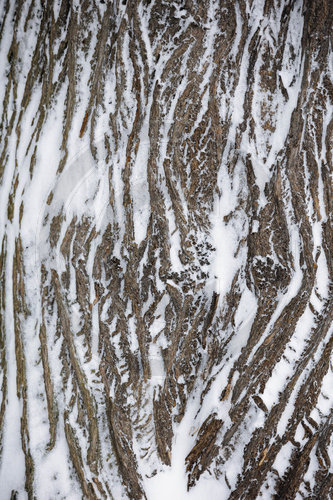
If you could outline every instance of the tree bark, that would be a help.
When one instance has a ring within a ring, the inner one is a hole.
[[[239,499],[331,498],[333,494],[332,390],[333,248],[332,213],[333,83],[332,48],[333,2],[316,0],[158,1],[3,0],[1,4],[0,191],[0,482],[2,499],[122,499],[186,498],[192,491],[198,498]]]

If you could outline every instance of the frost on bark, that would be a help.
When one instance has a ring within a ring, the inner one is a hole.
[[[0,114],[0,498],[5,499],[97,499],[186,498],[191,492],[202,498],[222,499],[289,498],[329,498],[333,495],[332,390],[332,248],[333,53],[332,48],[333,3],[328,0],[147,1],[5,0],[1,1],[0,54],[1,59]]]

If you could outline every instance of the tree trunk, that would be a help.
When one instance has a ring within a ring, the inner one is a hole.
[[[333,491],[332,393],[333,245],[332,213],[333,131],[333,2],[326,0],[238,1],[94,0],[1,1],[0,55],[1,59],[0,160],[0,481],[1,499],[182,499],[331,498]]]

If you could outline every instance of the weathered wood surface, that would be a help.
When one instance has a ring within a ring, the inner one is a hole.
[[[333,494],[332,392],[333,244],[332,219],[333,82],[333,2],[328,0],[278,1],[85,1],[1,1],[0,64],[0,244],[0,499],[111,498],[150,499],[150,480],[167,468],[183,467],[184,482],[191,490],[203,481],[220,485],[218,499],[292,498],[331,498]]]

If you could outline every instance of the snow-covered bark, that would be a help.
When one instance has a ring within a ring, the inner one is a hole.
[[[332,287],[333,57],[332,44],[333,4],[330,0],[215,0],[153,1],[2,0],[0,10],[0,275],[0,499],[154,499],[328,498],[333,494],[332,389]]]

